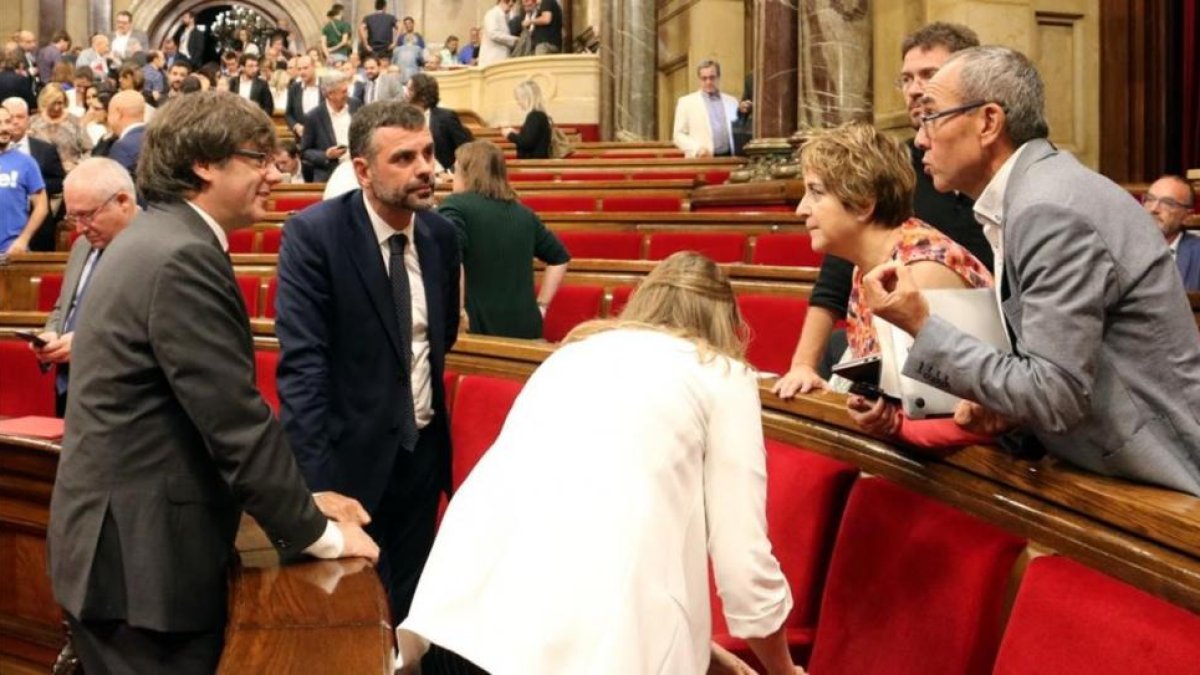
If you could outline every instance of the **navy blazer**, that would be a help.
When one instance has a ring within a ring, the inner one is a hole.
[[[1183,231],[1177,250],[1176,262],[1182,276],[1184,288],[1189,291],[1200,291],[1200,237]]]
[[[303,164],[311,169],[313,182],[326,182],[339,163],[328,158],[325,153],[327,149],[337,144],[336,138],[326,101],[322,100],[320,104],[308,113],[303,122],[304,128],[299,147]],[[351,98],[346,103],[352,116],[361,105],[359,101]]]
[[[277,374],[282,420],[301,470],[313,491],[332,490],[359,500],[370,512],[378,505],[387,485],[400,443],[402,389],[410,386],[401,357],[412,345],[401,344],[390,281],[359,189],[310,207],[288,219],[278,262],[278,279],[276,333],[282,349]],[[425,287],[434,417],[425,433],[438,434],[438,446],[450,449],[443,377],[445,358],[457,338],[459,315],[459,254],[454,225],[434,211],[418,212],[415,224],[415,242]],[[448,471],[441,478],[448,487]]]
[[[141,125],[132,129],[125,135],[114,142],[111,147],[107,156],[121,164],[132,175],[136,175],[136,168],[143,142],[145,130],[145,126]]]

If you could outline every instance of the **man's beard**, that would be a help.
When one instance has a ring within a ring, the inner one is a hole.
[[[403,186],[390,188],[373,183],[372,190],[379,201],[391,208],[412,211],[424,211],[433,208],[433,197],[434,183],[432,178],[426,180],[419,179],[411,181]],[[429,188],[430,195],[427,199],[420,196],[421,188]]]

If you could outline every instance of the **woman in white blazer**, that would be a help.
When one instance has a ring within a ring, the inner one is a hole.
[[[709,667],[711,635],[707,563],[710,556],[732,635],[744,637],[772,675],[795,673],[781,628],[793,603],[767,538],[765,515],[765,462],[756,374],[745,363],[742,325],[731,286],[715,263],[695,253],[678,253],[649,273],[618,319],[579,326],[527,382],[496,441],[457,492],[446,513],[409,614],[397,631],[401,666],[411,666],[426,651],[421,673],[562,674],[700,674]]]

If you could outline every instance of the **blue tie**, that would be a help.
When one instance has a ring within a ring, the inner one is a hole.
[[[86,275],[81,280],[62,326],[60,334],[70,333],[74,329],[79,309],[83,301],[91,280],[94,276],[103,249],[97,249],[93,248],[85,262],[82,272]],[[56,390],[60,395],[65,393],[67,389],[69,376],[69,364],[63,363],[57,367],[55,380]]]
[[[402,359],[404,383],[401,389],[401,444],[404,449],[411,452],[415,449],[418,433],[415,418],[412,384],[412,320],[411,293],[404,255],[408,240],[406,234],[398,233],[389,237],[389,248],[390,252],[389,265],[392,294],[396,310]]]

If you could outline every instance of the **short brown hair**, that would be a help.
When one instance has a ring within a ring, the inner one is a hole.
[[[410,78],[410,103],[428,108],[436,107],[440,100],[439,86],[436,78],[423,73],[417,73]]]
[[[964,25],[945,22],[936,22],[926,25],[905,37],[901,47],[901,55],[902,59],[911,49],[919,47],[923,50],[929,50],[940,46],[952,53],[980,45],[979,38],[975,31]]]
[[[802,170],[818,175],[829,193],[847,207],[862,210],[874,203],[872,218],[876,223],[889,227],[897,227],[912,216],[916,177],[910,153],[903,144],[883,134],[872,125],[862,122],[850,122],[835,128],[817,132],[800,149]]]
[[[427,125],[424,112],[415,106],[396,100],[374,102],[362,107],[351,118],[349,151],[351,158],[364,157],[370,162],[377,150],[374,146],[374,133],[376,129],[384,127],[397,127],[412,131],[424,129]]]
[[[491,199],[507,201],[514,201],[517,197],[507,178],[505,159],[501,150],[490,141],[476,140],[459,146],[456,152],[455,170],[461,178],[466,191],[480,194]]]
[[[148,202],[179,202],[201,191],[206,183],[193,171],[196,162],[221,163],[233,157],[236,150],[247,144],[262,152],[272,153],[276,142],[274,123],[258,105],[231,93],[209,90],[169,100],[147,126],[137,169],[137,185]]]

